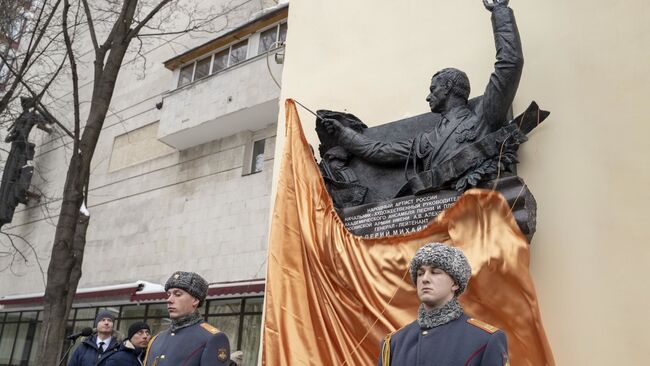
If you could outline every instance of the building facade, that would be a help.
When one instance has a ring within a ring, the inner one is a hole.
[[[233,351],[242,349],[246,364],[257,364],[266,263],[267,238],[282,65],[287,28],[288,5],[270,1],[223,1],[212,7],[212,31],[173,36],[147,44],[144,58],[135,54],[126,57],[94,157],[88,197],[90,220],[82,274],[66,333],[76,332],[90,325],[97,311],[108,308],[117,315],[116,329],[124,335],[131,321],[146,320],[155,332],[169,324],[162,285],[175,270],[197,271],[211,284],[207,303],[200,310],[211,323],[229,335]],[[71,144],[70,140],[58,133],[48,135],[34,132],[31,137],[37,145],[33,185],[42,195],[41,200],[18,206],[13,222],[2,229],[17,238],[15,245],[26,254],[0,257],[0,365],[32,365],[39,346],[44,276],[38,267],[47,268]],[[92,60],[82,53],[80,64],[82,115],[91,91]],[[64,113],[72,97],[63,87],[52,91],[52,103],[61,121],[72,122]],[[1,238],[4,247],[10,245],[6,237]]]

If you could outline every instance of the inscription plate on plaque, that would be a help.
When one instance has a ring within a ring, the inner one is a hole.
[[[371,238],[405,234],[420,230],[424,227],[434,218],[444,210],[452,206],[461,195],[455,191],[441,191],[426,195],[401,197],[383,202],[352,207],[338,210],[340,216],[348,230],[356,235]]]

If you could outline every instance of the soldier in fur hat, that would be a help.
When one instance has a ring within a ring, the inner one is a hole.
[[[383,343],[379,362],[379,366],[399,366],[442,365],[501,366],[508,365],[507,339],[504,332],[489,324],[466,317],[457,297],[463,293],[471,276],[471,268],[462,250],[440,243],[431,243],[419,248],[410,264],[410,275],[416,287],[421,304],[415,321],[399,330],[386,336]]]
[[[207,296],[208,282],[196,273],[177,271],[166,281],[165,288],[167,295],[167,308],[172,322],[170,328],[161,332],[152,339],[149,345],[145,359],[145,366],[175,366],[179,365],[196,366],[225,366],[229,363],[230,349],[228,337],[215,327],[205,322],[197,310],[204,302]]]

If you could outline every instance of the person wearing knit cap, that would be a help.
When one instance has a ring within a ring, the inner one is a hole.
[[[215,327],[205,322],[197,309],[203,305],[207,296],[208,282],[195,272],[176,271],[167,281],[164,286],[167,296],[167,307],[171,321],[170,327],[153,337],[149,344],[145,358],[144,366],[175,366],[179,365],[196,366],[228,366],[230,352],[229,338]]]
[[[95,334],[83,340],[81,344],[77,348],[69,359],[68,366],[89,366],[104,365],[103,362],[106,356],[116,351],[119,347],[119,343],[113,329],[115,317],[113,313],[106,310],[102,310],[97,313],[94,322]]]
[[[416,320],[395,332],[386,336],[383,342],[379,359],[379,366],[409,366],[440,365],[503,366],[509,364],[506,334],[494,326],[466,316],[457,298],[466,290],[471,274],[471,268],[467,259],[460,249],[440,243],[429,243],[420,248],[410,262],[409,271],[421,303]]]
[[[102,365],[105,366],[143,366],[144,352],[145,352],[149,341],[151,337],[149,324],[143,322],[135,322],[129,326],[128,330],[127,337],[120,345],[116,351],[105,355]]]

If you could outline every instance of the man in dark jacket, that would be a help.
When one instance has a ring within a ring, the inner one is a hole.
[[[145,366],[225,366],[229,364],[230,348],[228,337],[222,332],[213,326],[205,322],[197,309],[205,302],[208,290],[208,282],[198,274],[190,272],[177,271],[167,281],[164,288],[167,293],[167,306],[170,318],[172,322],[170,328],[157,334],[150,342],[145,359]]]
[[[145,352],[149,341],[151,337],[149,325],[143,322],[136,322],[131,325],[128,330],[127,339],[121,343],[118,349],[109,354],[105,354],[104,358],[101,362],[101,366],[142,366]]]
[[[505,333],[495,327],[475,319],[467,318],[457,298],[465,289],[471,276],[471,268],[466,258],[461,250],[441,243],[430,243],[419,249],[410,263],[410,274],[417,288],[417,293],[421,303],[416,321],[385,337],[379,360],[379,366],[419,366],[430,365],[453,366],[501,366],[508,365],[507,341]]]
[[[120,347],[113,330],[115,315],[105,310],[99,312],[96,317],[94,324],[97,334],[87,338],[80,344],[73,354],[69,361],[68,366],[95,366],[100,364],[104,356],[116,351]]]

